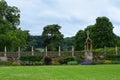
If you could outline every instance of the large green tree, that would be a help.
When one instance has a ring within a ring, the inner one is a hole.
[[[59,45],[60,46],[63,39],[63,33],[62,35],[60,31],[59,31],[61,28],[62,27],[56,24],[51,24],[53,25],[48,25],[44,27],[42,35],[43,46],[46,47],[47,45],[49,51],[50,50],[58,50]]]
[[[84,48],[84,44],[86,36],[85,31],[83,30],[79,30],[76,35],[75,38],[75,50],[80,51],[78,50],[83,50]]]
[[[8,49],[11,51],[13,51],[17,49],[16,47],[20,46],[23,47],[26,45],[26,41],[28,33],[26,31],[22,31],[19,27],[18,29],[18,25],[20,24],[20,11],[17,7],[13,6],[8,6],[7,2],[4,0],[0,0],[0,50],[3,51],[5,46],[7,46],[7,50]]]
[[[93,27],[94,31],[94,34],[92,36],[94,37],[92,37],[94,40],[94,46],[97,47],[102,47],[106,46],[111,47],[115,46],[115,34],[113,32],[113,28],[114,28],[110,20],[106,17],[99,17],[96,19],[96,23],[94,29]]]

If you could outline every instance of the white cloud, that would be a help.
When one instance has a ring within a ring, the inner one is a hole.
[[[61,32],[66,36],[71,36],[75,35],[78,30],[80,29],[84,29],[86,26],[91,25],[95,23],[95,19],[100,16],[107,16],[113,23],[115,27],[114,32],[118,35],[120,35],[119,29],[120,30],[119,26],[120,18],[119,13],[120,15],[120,7],[118,4],[119,0],[83,0],[29,0],[31,1],[23,0],[5,0],[7,1],[9,5],[13,5],[18,7],[21,11],[21,25],[22,29],[28,29],[32,35],[40,35],[44,26],[50,24],[58,24],[62,26]]]

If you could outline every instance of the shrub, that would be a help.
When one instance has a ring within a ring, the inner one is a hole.
[[[117,55],[113,54],[115,55],[107,54],[106,53],[105,58],[106,60],[119,61],[120,61],[120,55]]]
[[[0,65],[4,66],[8,66],[12,65],[12,63],[8,61],[0,61]]]
[[[84,65],[88,65],[92,63],[85,61],[80,63],[80,64]]]
[[[110,63],[115,64],[120,64],[120,61],[113,61]]]
[[[94,61],[89,64],[91,65],[96,65],[98,63]]]
[[[43,65],[45,63],[41,61],[39,62],[35,62],[35,65]]]
[[[52,61],[52,58],[48,56],[45,56],[44,59],[44,64],[46,65],[50,65]]]
[[[75,61],[82,62],[86,59],[82,56],[81,56],[75,59],[77,60]]]
[[[79,63],[76,61],[70,61],[66,63],[69,65],[77,65]]]
[[[110,60],[104,60],[104,63],[107,64],[111,64],[112,61]]]
[[[41,64],[39,62],[41,61],[43,57],[41,56],[34,56],[30,55],[32,56],[21,56],[20,58],[22,66],[23,65],[36,65]]]
[[[57,61],[52,61],[52,65],[58,65],[61,64]]]
[[[30,62],[28,61],[23,61],[22,60],[21,65],[30,65]]]
[[[104,64],[104,61],[102,60],[98,61],[97,60],[96,64]]]
[[[75,57],[70,56],[66,57],[63,57],[59,58],[58,62],[61,64],[66,64],[71,61],[77,61],[77,58]]]
[[[20,62],[17,62],[16,61],[12,62],[12,65],[15,66],[20,66],[21,65]]]
[[[21,56],[20,59],[22,61],[34,61],[32,62],[37,61],[42,61],[40,60],[44,57],[40,56]]]

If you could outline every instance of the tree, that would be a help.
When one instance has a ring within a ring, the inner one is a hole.
[[[7,46],[10,51],[15,51],[19,48],[18,47],[26,48],[24,47],[28,44],[26,44],[27,36],[28,36],[26,31],[22,31],[21,29],[16,29],[18,30],[11,30],[6,33],[7,39],[9,39],[10,44],[8,45]]]
[[[60,46],[63,39],[63,33],[62,35],[60,31],[59,31],[61,28],[62,27],[56,24],[51,24],[53,25],[48,25],[44,27],[42,35],[42,39],[43,43],[42,41],[44,47],[46,47],[47,45],[48,49],[49,50],[58,50],[59,45]]]
[[[75,37],[74,36],[72,37],[68,37],[64,38],[62,42],[62,46],[63,50],[66,50],[67,51],[72,49],[72,45],[73,47],[75,43]]]
[[[109,19],[106,17],[98,17],[96,20],[95,28],[95,32],[93,36],[95,44],[97,44],[96,47],[102,47],[106,46],[111,47],[115,46],[115,34],[113,32],[113,26]]]
[[[42,37],[41,36],[37,36],[29,35],[27,41],[27,50],[31,50],[31,47],[34,46],[34,48],[43,48],[42,43]]]
[[[120,37],[116,35],[116,46],[120,46]]]
[[[20,19],[20,11],[17,7],[13,6],[8,6],[7,2],[5,0],[1,0],[0,3],[0,17],[2,20],[2,22],[7,22],[9,24],[9,28],[12,29],[16,29],[16,26],[18,26],[20,22],[19,17]]]
[[[86,36],[86,35],[85,31],[81,30],[79,30],[76,35],[75,38],[75,50],[80,51],[78,50],[83,50],[84,48],[84,44]]]
[[[7,2],[4,0],[0,0],[0,51],[3,51],[5,46],[11,51],[15,51],[16,50],[18,46],[25,47],[26,45],[26,41],[28,34],[27,32],[22,30],[19,28],[17,28],[20,23],[20,11],[17,7],[13,6],[8,6]]]
[[[96,27],[93,27],[93,32],[90,33],[94,34],[92,36],[94,43],[95,48],[98,48],[106,46],[109,47],[114,47],[116,43],[115,40],[116,37],[114,33],[113,32],[113,28],[114,28],[112,24],[108,18],[106,17],[98,17],[96,20],[96,22],[94,26]]]

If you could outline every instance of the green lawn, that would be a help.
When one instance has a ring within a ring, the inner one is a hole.
[[[120,65],[79,65],[75,66],[22,66],[0,67],[0,80],[120,80]]]

